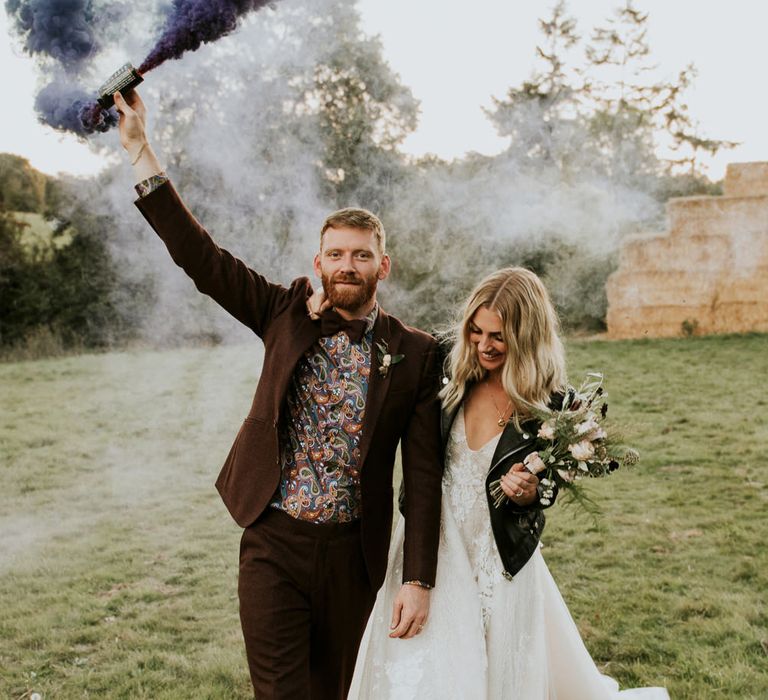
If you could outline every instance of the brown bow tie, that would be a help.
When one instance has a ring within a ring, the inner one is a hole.
[[[325,337],[334,335],[342,331],[346,333],[352,342],[360,343],[365,333],[367,326],[367,321],[363,319],[346,320],[333,309],[327,309],[320,314],[321,335]]]

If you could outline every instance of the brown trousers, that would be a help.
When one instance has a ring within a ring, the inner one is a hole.
[[[345,700],[350,685],[359,644],[375,598],[368,579],[361,543],[359,522],[315,524],[295,519],[281,511],[268,507],[263,515],[243,533],[240,550],[239,595],[241,621],[250,673],[257,700]]]

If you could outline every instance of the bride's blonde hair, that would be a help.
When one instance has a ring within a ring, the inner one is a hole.
[[[480,366],[476,348],[469,340],[469,326],[477,310],[483,307],[498,314],[502,322],[502,337],[507,353],[502,372],[502,384],[514,407],[513,419],[518,428],[520,418],[529,413],[532,408],[545,409],[552,394],[567,387],[564,350],[559,334],[559,321],[547,290],[537,274],[523,268],[511,267],[495,272],[483,279],[472,292],[463,308],[461,319],[453,329],[454,348],[446,359],[446,367],[450,380],[439,394],[444,406],[449,411],[462,401],[471,385],[483,379],[488,372]]]

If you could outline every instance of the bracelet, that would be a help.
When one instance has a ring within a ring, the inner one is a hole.
[[[141,146],[135,158],[131,161],[131,165],[133,166],[134,165],[138,162],[142,155],[144,151],[147,144],[146,140]]]
[[[426,589],[432,589],[431,585],[421,581],[417,580],[410,580],[408,581],[404,581],[402,585],[414,585]]]

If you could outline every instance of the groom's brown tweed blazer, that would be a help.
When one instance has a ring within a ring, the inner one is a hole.
[[[296,279],[288,288],[271,283],[215,243],[187,209],[169,181],[136,203],[140,211],[165,243],[174,261],[191,277],[196,286],[264,340],[265,348],[264,364],[253,402],[215,484],[237,524],[247,528],[261,515],[277,489],[281,474],[277,425],[297,360],[320,338],[319,324],[307,318],[306,301],[313,291],[308,277]],[[360,445],[362,505],[361,535],[368,574],[373,590],[378,590],[385,576],[391,528],[393,497],[392,479],[397,445],[402,439],[402,458],[406,503],[406,527],[403,578],[434,584],[438,548],[442,466],[438,399],[439,356],[435,342],[428,334],[406,326],[380,309],[374,328],[371,372]],[[386,376],[380,376],[377,344],[385,342],[391,355],[404,354],[404,360],[391,366]]]

